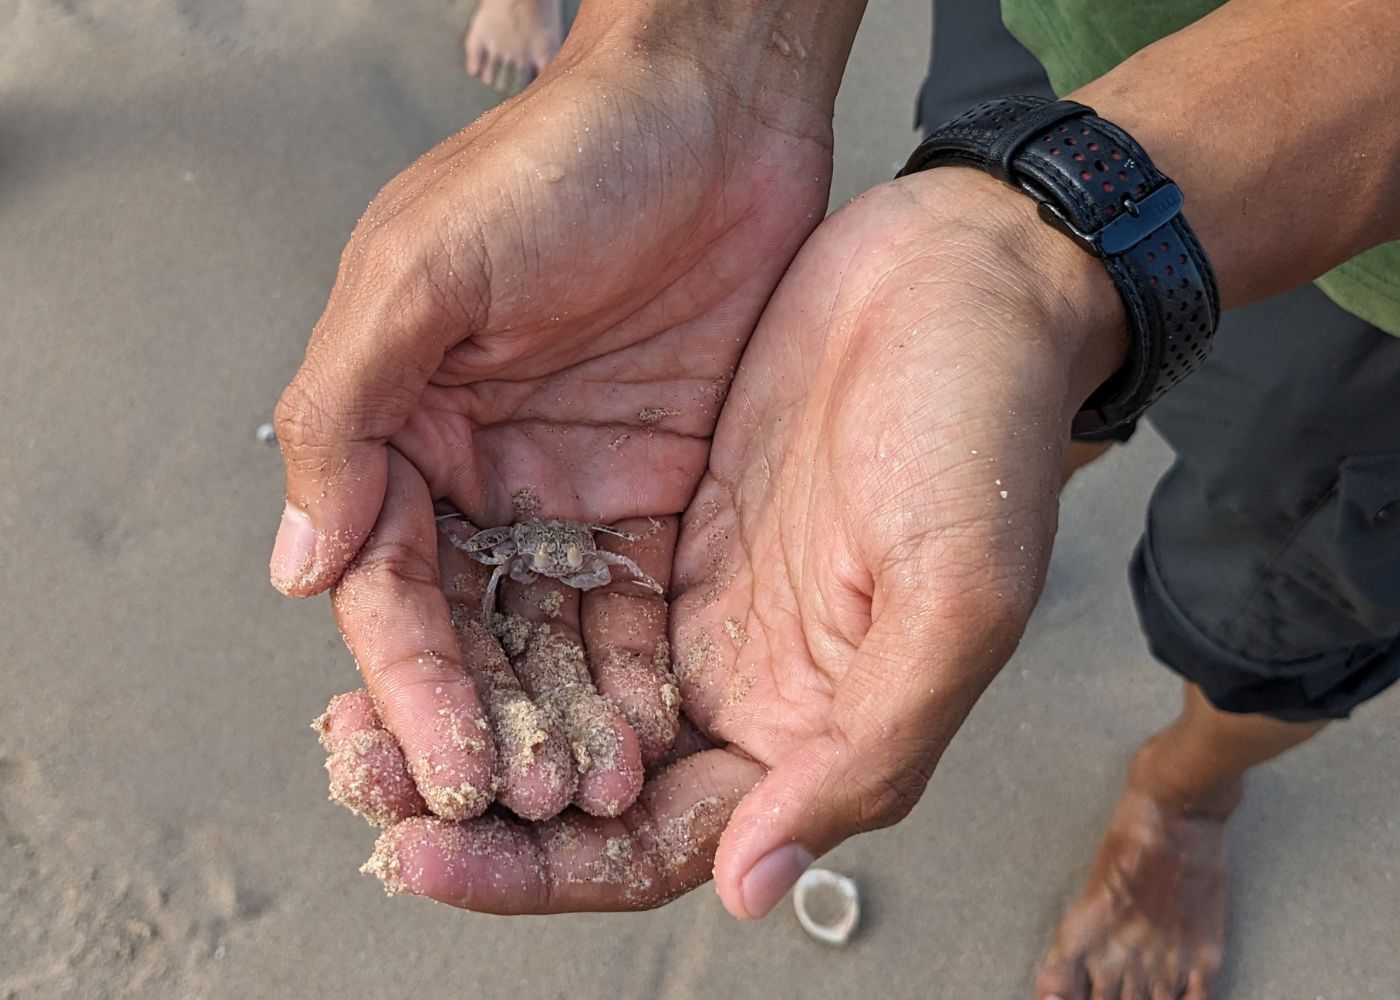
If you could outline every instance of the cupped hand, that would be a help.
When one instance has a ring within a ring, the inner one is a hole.
[[[1120,361],[1122,309],[1098,265],[1036,219],[1031,205],[982,175],[946,168],[882,186],[831,217],[808,241],[763,314],[724,409],[706,475],[683,523],[671,587],[672,640],[685,715],[714,748],[654,771],[636,806],[612,820],[570,813],[538,826],[493,817],[465,824],[410,817],[384,834],[371,867],[392,887],[491,913],[630,908],[665,902],[713,873],[723,901],[737,917],[767,913],[810,861],[852,834],[897,822],[918,799],[946,744],[1019,639],[1041,585],[1055,526],[1060,460],[1072,412]]]
[[[977,172],[944,168],[884,185],[832,217],[808,242],[765,313],[725,408],[705,479],[684,521],[674,577],[673,638],[683,703],[701,731],[761,763],[769,773],[738,805],[718,844],[713,876],[727,909],[742,919],[766,914],[812,860],[853,834],[895,824],[917,803],[944,749],[980,694],[1012,654],[1038,597],[1056,526],[1061,459],[1072,415],[1120,361],[1122,308],[1102,266],[1037,219],[1031,201]]]
[[[529,90],[430,152],[383,189],[355,230],[302,367],[278,404],[276,427],[286,464],[286,507],[271,562],[272,581],[287,594],[309,596],[335,584],[334,610],[383,718],[409,759],[417,790],[436,814],[460,820],[486,809],[500,778],[488,680],[456,648],[436,572],[420,557],[435,501],[444,501],[484,528],[535,514],[649,530],[649,560],[669,570],[677,520],[703,473],[716,418],[744,343],[781,273],[824,209],[830,170],[829,104],[788,101],[780,112],[736,98],[698,61],[644,33],[613,32],[593,18]],[[595,813],[616,813],[637,796],[643,763],[662,754],[675,736],[675,709],[667,700],[668,671],[653,650],[666,639],[665,622],[639,601],[617,613],[590,653],[594,678],[616,707],[598,739],[621,744],[617,770],[588,766],[589,748],[578,748],[576,772],[539,800],[541,810],[574,784],[574,802]],[[585,637],[605,595],[591,592],[564,607],[561,626]]]

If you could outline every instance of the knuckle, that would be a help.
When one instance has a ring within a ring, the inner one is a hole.
[[[387,702],[402,702],[416,700],[415,696],[435,697],[446,681],[454,680],[461,675],[456,662],[444,653],[432,650],[427,650],[403,658],[365,664],[366,680],[375,690],[379,697]]]
[[[315,385],[315,377],[304,367],[284,390],[276,405],[274,413],[274,425],[279,443],[285,448],[299,449],[325,439],[328,429],[325,411],[319,399],[320,394]]]
[[[888,727],[879,727],[874,731],[882,734],[876,742],[869,738],[853,739],[847,732],[837,729],[841,756],[848,761],[858,762],[851,771],[849,798],[853,803],[854,827],[862,832],[889,827],[899,822],[909,814],[922,796],[938,759],[941,745],[936,739],[892,733]]]
[[[378,539],[372,537],[347,571],[346,578],[352,585],[383,590],[388,584],[396,589],[403,586],[435,588],[439,586],[438,572],[425,555],[409,545],[393,539]]]
[[[420,233],[409,217],[403,214],[396,214],[375,225],[354,233],[347,248],[356,269],[369,270],[371,278],[380,278],[401,272],[411,267],[417,258],[420,245]]]
[[[922,795],[928,779],[918,769],[905,765],[898,765],[877,770],[864,779],[859,790],[858,801],[859,805],[858,828],[867,831],[889,827],[903,820],[912,810]]]

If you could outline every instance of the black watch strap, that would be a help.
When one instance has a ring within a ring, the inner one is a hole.
[[[1172,181],[1157,170],[1141,147],[1125,132],[1079,103],[1024,96],[986,100],[933,131],[914,151],[899,176],[941,165],[962,165],[985,170],[1037,200],[1039,215],[1102,260],[1125,302],[1130,329],[1130,352],[1124,367],[1091,396],[1073,423],[1075,438],[1101,439],[1140,416],[1153,402],[1205,360],[1220,315],[1217,284],[1208,259],[1181,212],[1182,194]]]

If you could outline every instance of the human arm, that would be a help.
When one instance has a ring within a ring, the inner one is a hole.
[[[1184,211],[1216,269],[1225,308],[1275,295],[1313,279],[1364,250],[1400,236],[1400,78],[1400,7],[1385,0],[1233,0],[1200,20],[1152,44],[1096,80],[1068,95],[1130,132],[1185,195]]]

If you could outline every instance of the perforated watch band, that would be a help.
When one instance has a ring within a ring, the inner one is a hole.
[[[1134,419],[1206,359],[1219,317],[1218,287],[1209,261],[1181,212],[1182,192],[1156,168],[1141,147],[1125,132],[1079,103],[1026,96],[999,98],[975,106],[934,131],[914,151],[899,176],[941,165],[963,165],[985,170],[1037,200],[1040,216],[1103,261],[1126,306],[1131,338],[1130,354],[1123,368],[1093,394],[1076,417],[1072,429],[1076,439],[1102,439]]]

